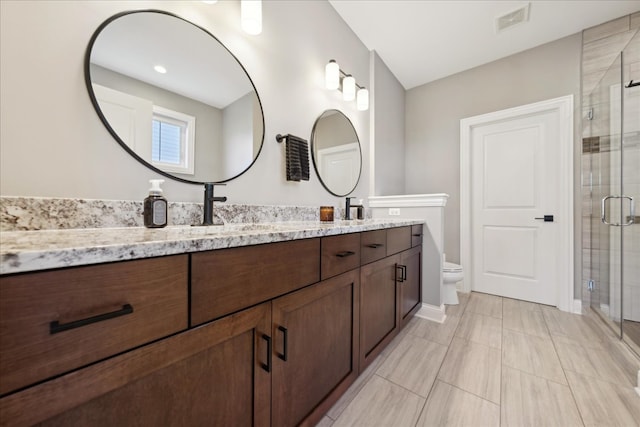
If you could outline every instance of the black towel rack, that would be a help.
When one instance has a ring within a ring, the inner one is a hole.
[[[277,134],[276,137],[277,142],[280,143],[284,140],[285,140],[291,136],[300,139],[304,139],[294,135],[288,134],[283,135],[281,134]]]

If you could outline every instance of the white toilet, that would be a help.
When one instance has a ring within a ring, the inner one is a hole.
[[[464,277],[463,270],[460,265],[444,261],[443,264],[443,303],[449,305],[455,305],[459,304],[456,287],[456,283],[462,281]]]

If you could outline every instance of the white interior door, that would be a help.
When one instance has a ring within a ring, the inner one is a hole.
[[[337,194],[348,194],[353,188],[358,179],[360,170],[360,150],[358,142],[341,145],[318,150],[318,166],[321,174],[326,182],[328,188],[331,188]]]
[[[571,221],[560,216],[561,197],[571,197],[560,192],[561,174],[561,128],[558,122],[563,119],[554,109],[535,112],[519,111],[500,119],[477,124],[470,131],[471,185],[471,228],[472,286],[476,291],[550,305],[558,305],[558,290],[562,285],[557,264],[563,261],[560,227],[570,227]],[[545,215],[553,215],[553,221],[544,221]]]

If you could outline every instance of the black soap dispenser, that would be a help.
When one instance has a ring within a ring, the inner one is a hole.
[[[150,179],[151,186],[148,197],[144,198],[144,211],[143,209],[144,223],[145,227],[152,228],[161,228],[167,226],[168,210],[168,206],[166,198],[163,197],[163,193],[160,185],[165,181],[161,179]]]

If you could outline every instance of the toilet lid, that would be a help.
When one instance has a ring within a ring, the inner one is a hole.
[[[462,271],[462,267],[460,265],[448,262],[444,262],[443,271],[446,272],[460,272]]]

